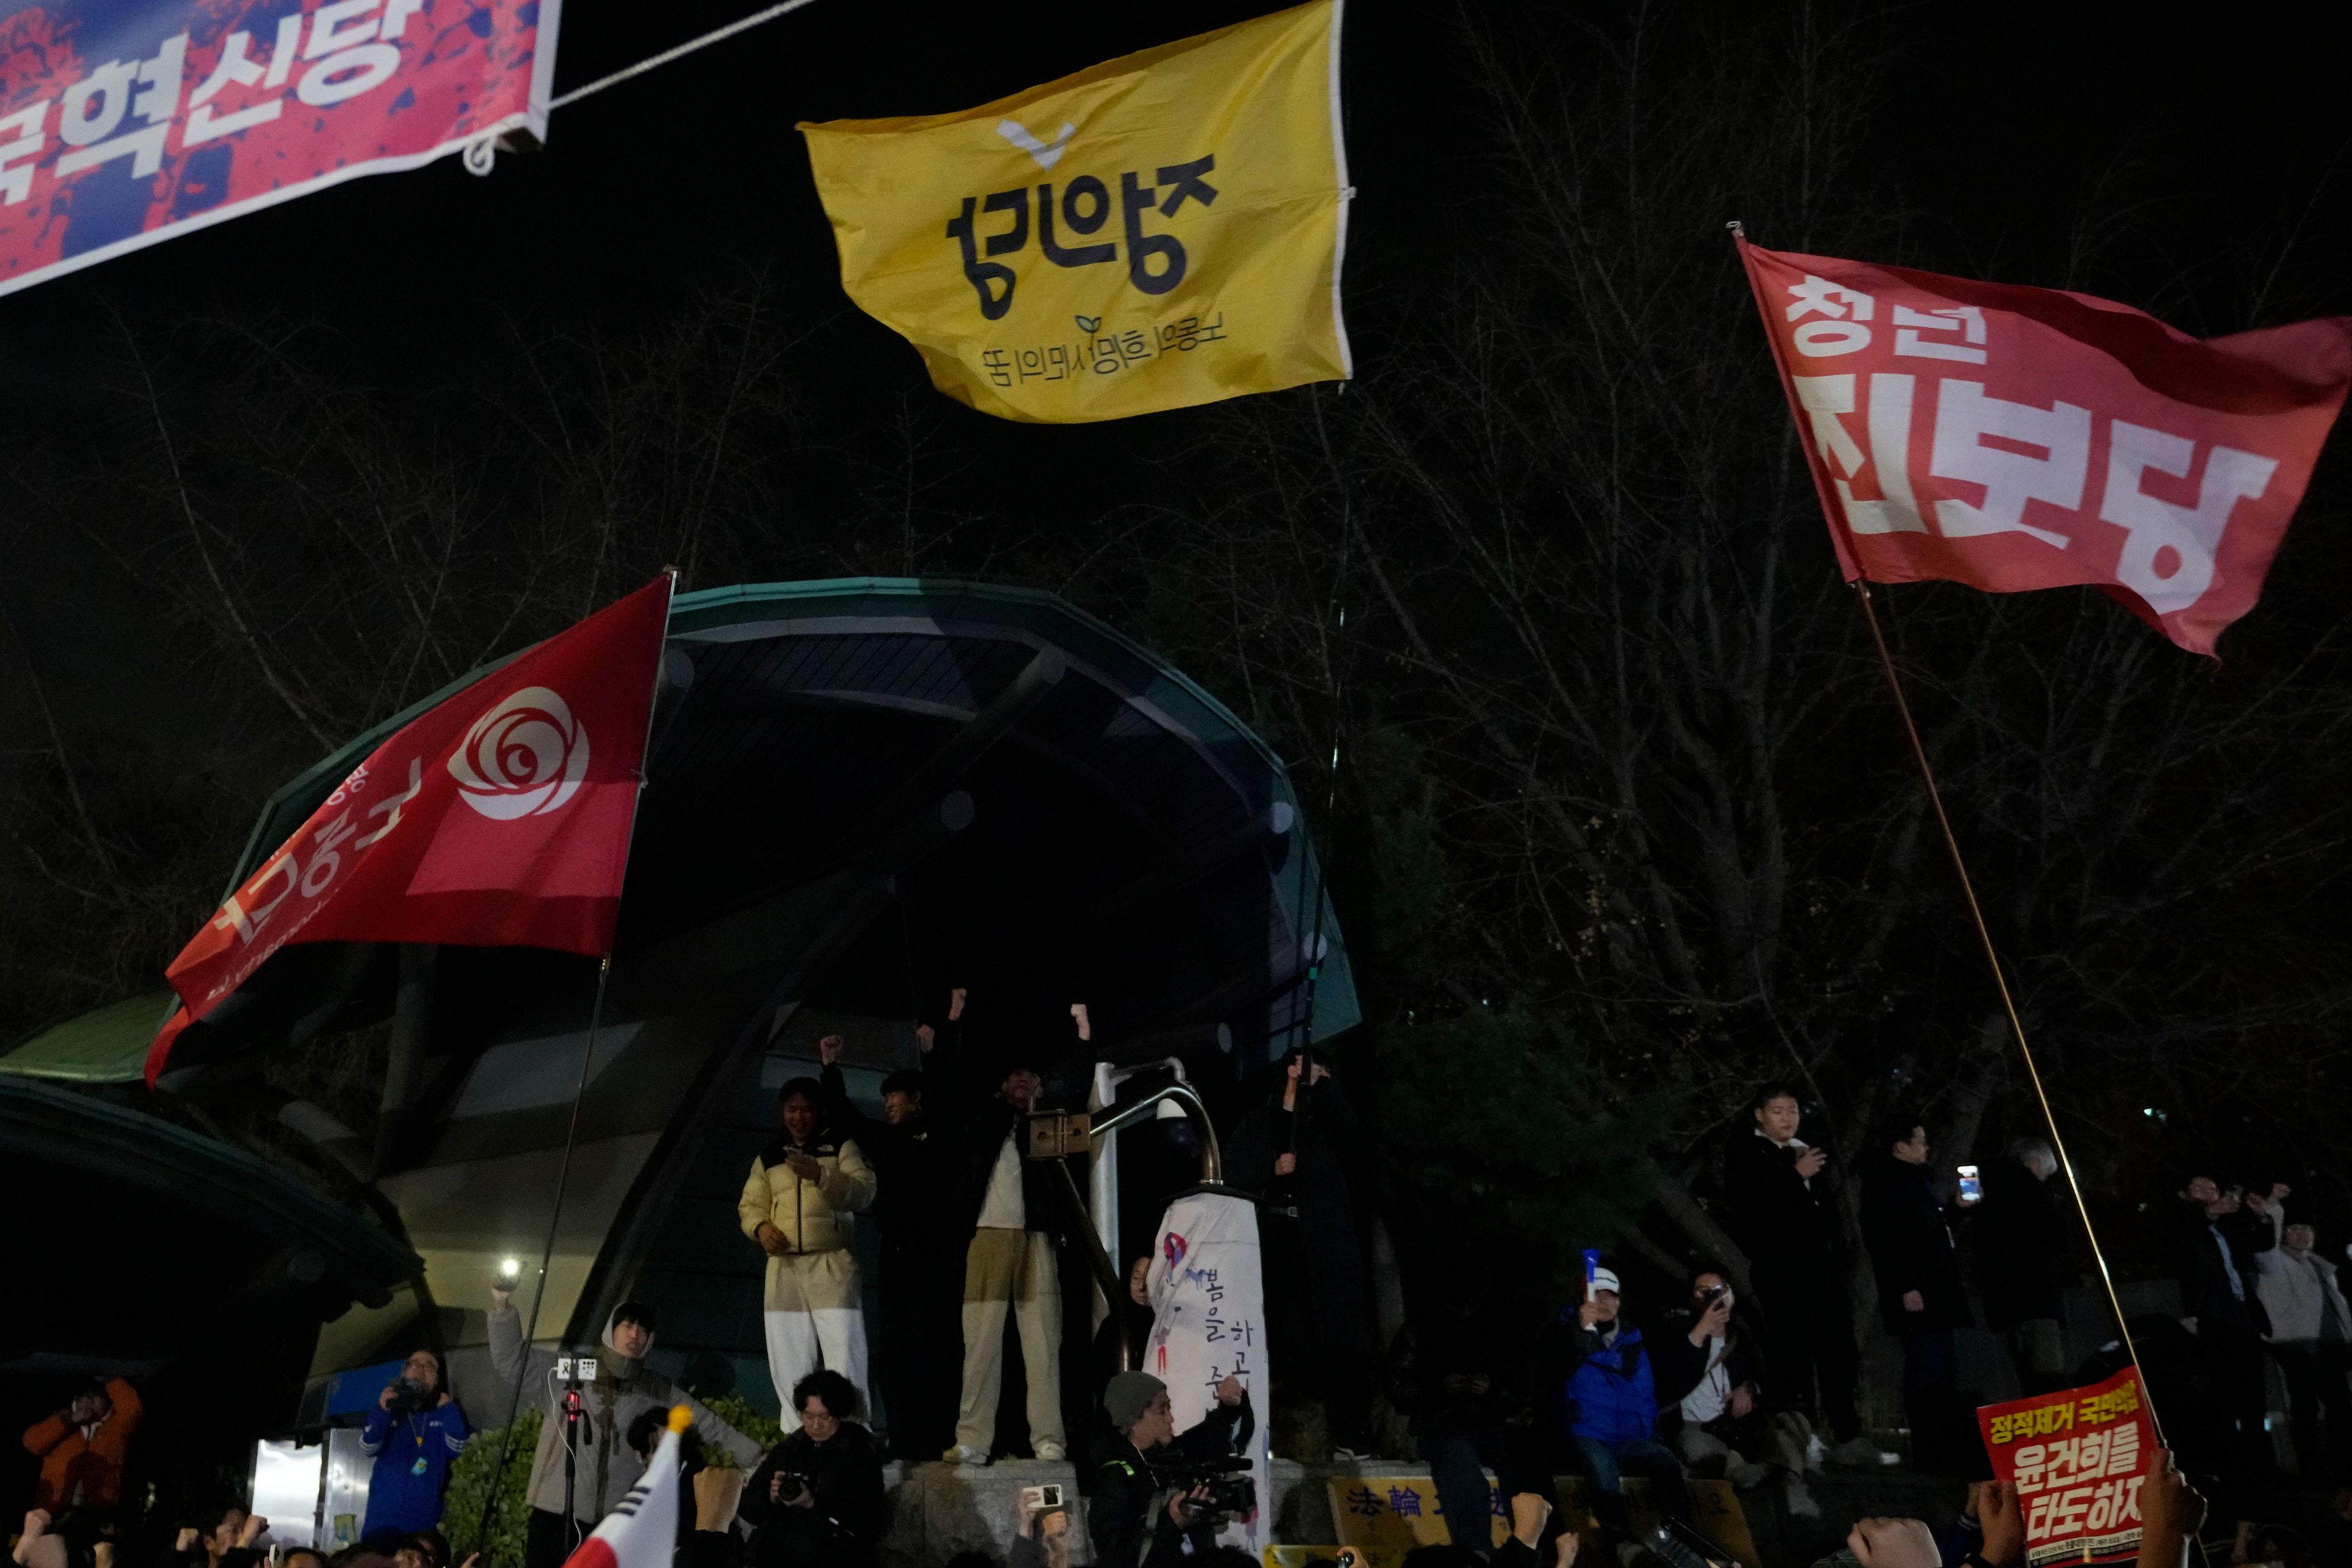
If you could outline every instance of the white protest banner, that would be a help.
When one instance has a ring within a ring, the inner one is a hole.
[[[1270,1538],[1268,1412],[1272,1385],[1265,1350],[1263,1272],[1255,1205],[1250,1198],[1233,1193],[1204,1191],[1180,1197],[1166,1210],[1147,1280],[1156,1319],[1139,1366],[1167,1384],[1176,1428],[1181,1435],[1205,1418],[1214,1403],[1216,1386],[1228,1373],[1238,1378],[1249,1394],[1256,1426],[1248,1447],[1258,1509],[1221,1532],[1221,1541],[1260,1555]]]

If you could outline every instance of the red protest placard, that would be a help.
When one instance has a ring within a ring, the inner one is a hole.
[[[2027,1568],[2053,1563],[2129,1561],[2137,1554],[2140,1539],[2139,1491],[2158,1448],[2136,1368],[2127,1368],[2097,1384],[1979,1408],[1979,1426],[1997,1479],[2013,1482],[2026,1526]]]

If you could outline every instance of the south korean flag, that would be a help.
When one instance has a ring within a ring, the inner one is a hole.
[[[670,1568],[677,1542],[682,1498],[679,1441],[692,1421],[688,1408],[679,1405],[669,1412],[668,1426],[639,1481],[631,1488],[615,1510],[600,1522],[567,1562],[564,1568]]]

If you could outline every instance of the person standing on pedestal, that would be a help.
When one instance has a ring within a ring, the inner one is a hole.
[[[1295,1370],[1300,1388],[1313,1390],[1324,1406],[1333,1459],[1349,1463],[1369,1454],[1368,1369],[1370,1333],[1365,1306],[1364,1264],[1348,1167],[1359,1159],[1363,1142],[1360,1125],[1318,1052],[1293,1051],[1286,1059],[1277,1092],[1243,1117],[1227,1149],[1227,1179],[1261,1195],[1260,1219],[1274,1366]]]
[[[823,1121],[824,1091],[818,1080],[803,1078],[789,1080],[779,1092],[780,1137],[755,1157],[738,1204],[741,1229],[768,1254],[762,1301],[768,1361],[782,1408],[780,1423],[787,1433],[797,1430],[800,1417],[793,1398],[793,1387],[820,1363],[862,1387],[867,1379],[867,1358],[858,1267],[851,1245],[855,1214],[873,1202],[877,1184],[854,1141],[840,1137]]]
[[[1003,1058],[1004,1069],[984,1091],[967,1058],[968,1042],[941,1036],[931,1075],[955,1081],[965,1106],[964,1233],[968,1237],[961,1310],[964,1359],[955,1442],[941,1457],[950,1463],[989,1464],[1003,1375],[1003,1333],[1008,1310],[1016,1322],[1027,1381],[1026,1405],[1031,1450],[1039,1460],[1060,1461],[1067,1453],[1061,1405],[1060,1355],[1063,1309],[1057,1256],[1056,1201],[1045,1163],[1024,1159],[1025,1118],[1036,1109],[1043,1081],[1026,1052],[1015,1049]],[[1088,1033],[1083,1007],[1073,1009],[1082,1040]],[[962,992],[952,1016],[961,1018]]]
[[[1798,1137],[1803,1112],[1795,1090],[1784,1082],[1761,1087],[1750,1102],[1752,1128],[1734,1133],[1726,1151],[1723,1190],[1732,1207],[1733,1235],[1749,1260],[1757,1306],[1762,1311],[1767,1353],[1783,1398],[1832,1436],[1831,1457],[1842,1463],[1874,1467],[1880,1462],[1877,1447],[1863,1437],[1855,1395],[1859,1361],[1825,1152]]]

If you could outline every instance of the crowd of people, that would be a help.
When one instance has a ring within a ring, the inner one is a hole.
[[[1091,1025],[1076,1005],[1061,1052],[974,1049],[965,990],[917,1029],[923,1067],[887,1077],[877,1118],[850,1101],[835,1036],[820,1042],[820,1075],[789,1080],[777,1096],[777,1135],[753,1160],[738,1205],[743,1235],[765,1255],[761,1309],[784,1437],[766,1450],[649,1366],[659,1313],[635,1300],[613,1310],[594,1345],[531,1347],[507,1288],[493,1290],[489,1357],[501,1380],[547,1395],[527,1486],[526,1568],[555,1568],[641,1479],[675,1405],[688,1413],[692,1516],[680,1522],[686,1568],[856,1568],[873,1560],[887,1513],[881,1466],[891,1457],[985,1466],[999,1447],[1007,1322],[1019,1339],[1029,1453],[1066,1458],[1059,1253],[1076,1210],[1047,1163],[1024,1157],[1024,1131],[1054,1068],[1087,1057]],[[1787,1084],[1764,1085],[1723,1157],[1724,1218],[1746,1266],[1702,1265],[1649,1314],[1598,1251],[1528,1352],[1496,1332],[1464,1292],[1440,1293],[1376,1350],[1352,1182],[1364,1136],[1319,1054],[1297,1050],[1225,1140],[1227,1182],[1258,1197],[1267,1328],[1297,1395],[1321,1405],[1336,1460],[1374,1454],[1373,1390],[1408,1424],[1460,1552],[1559,1568],[1573,1557],[1551,1477],[1579,1473],[1603,1537],[1627,1563],[1639,1558],[1624,1480],[1641,1477],[1664,1515],[1687,1515],[1689,1477],[1777,1489],[1792,1517],[1820,1516],[1809,1482],[1829,1466],[1895,1463],[1862,1429],[1847,1257],[1831,1155],[1802,1139],[1802,1103]],[[1954,1237],[1973,1226],[1984,1318],[2002,1334],[2028,1394],[2087,1381],[2097,1366],[2068,1366],[2063,1332],[2069,1231],[2052,1184],[2060,1165],[2046,1142],[2025,1139],[1983,1167],[1981,1187],[1948,1194],[1918,1116],[1900,1112],[1881,1123],[1852,1178],[1880,1312],[1896,1344],[1914,1462],[1958,1473],[1983,1460],[1957,1381],[1956,1331],[1976,1321]],[[2352,1313],[2309,1226],[2286,1220],[2284,1185],[2254,1194],[2200,1174],[2183,1186],[2177,1252],[2183,1318],[2221,1450],[2232,1464],[2266,1460],[2264,1360],[2283,1372],[2300,1467],[2332,1474],[2352,1455]],[[1096,1563],[1154,1568],[1215,1552],[1216,1486],[1198,1464],[1241,1449],[1260,1419],[1242,1382],[1227,1377],[1206,1420],[1180,1435],[1162,1384],[1127,1366],[1151,1325],[1147,1258],[1135,1259],[1095,1339],[1087,1528]],[[361,1546],[393,1568],[449,1568],[440,1525],[448,1471],[472,1438],[438,1354],[421,1348],[407,1357],[361,1426],[361,1448],[373,1460]],[[24,1436],[41,1479],[14,1558],[26,1568],[112,1568],[110,1518],[142,1405],[129,1383],[93,1382]],[[182,1529],[160,1568],[259,1568],[262,1520],[225,1506]],[[1073,1538],[1068,1500],[1023,1495],[1014,1568],[1066,1568]],[[1911,1562],[1904,1521],[1875,1521],[1853,1546],[1865,1568]],[[870,1355],[855,1231],[861,1215],[877,1229],[877,1342]],[[1980,1561],[2003,1563],[2000,1489],[1979,1490]],[[1487,1469],[1508,1501],[1509,1540],[1490,1546]],[[593,1380],[558,1379],[562,1356],[596,1358]],[[877,1383],[890,1431],[873,1430],[866,1390]]]

